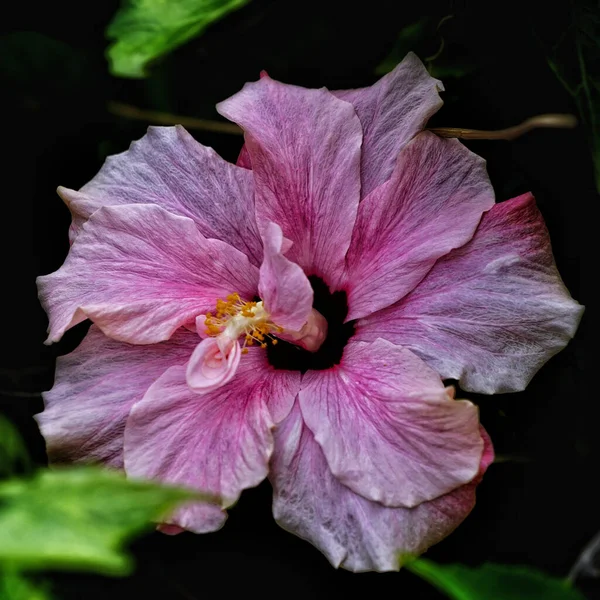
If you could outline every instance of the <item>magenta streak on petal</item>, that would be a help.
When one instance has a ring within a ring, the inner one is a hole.
[[[101,206],[133,204],[156,204],[174,214],[191,218],[205,237],[224,241],[247,255],[252,263],[259,266],[262,256],[262,246],[254,217],[254,187],[252,174],[224,160],[211,149],[200,144],[181,126],[168,127],[149,127],[146,135],[121,154],[108,157],[99,173],[78,192],[62,187],[57,190],[72,212],[73,224],[70,234],[73,241],[85,221]]]
[[[458,379],[463,389],[487,394],[522,390],[541,366],[552,356],[563,348],[576,331],[583,309],[568,293],[556,268],[546,227],[532,195],[526,194],[498,204],[485,214],[471,242],[440,259],[414,291],[400,302],[359,322],[356,333],[358,340],[373,340],[381,336],[409,348],[421,357],[445,378]]]
[[[245,144],[244,144],[241,149],[238,157],[236,163],[237,166],[247,169],[251,169],[252,168],[250,155]]]
[[[237,376],[217,390],[200,395],[191,391],[186,382],[185,367],[171,367],[149,389],[143,399],[134,406],[128,419],[125,432],[125,468],[129,476],[147,478],[192,488],[220,497],[224,509],[235,502],[243,489],[257,485],[267,474],[267,467],[273,448],[272,429],[276,421],[282,419],[289,413],[300,384],[300,373],[272,369],[268,363],[265,353],[253,347],[240,363]],[[212,530],[222,522],[222,514],[217,507],[202,504],[184,508],[167,522],[198,532]]]
[[[265,77],[256,82],[249,83],[238,93],[218,105],[219,112],[237,123],[244,129],[256,187],[256,213],[260,231],[270,222],[278,223],[285,236],[294,243],[287,257],[301,266],[306,274],[316,274],[332,285],[337,281],[343,268],[344,257],[349,245],[360,196],[360,151],[362,139],[361,125],[352,105],[336,98],[325,89],[311,90],[284,84]]]
[[[340,366],[324,371],[309,371],[304,375],[299,400],[304,420],[322,449],[332,472],[343,484],[368,499],[393,507],[412,507],[442,495],[472,480],[478,470],[483,447],[479,432],[477,407],[466,401],[453,401],[447,394],[438,375],[411,351],[379,338],[374,343],[348,342]]]
[[[47,452],[51,463],[100,462],[111,467],[123,468],[123,434],[126,419],[133,404],[142,399],[150,385],[168,369],[174,365],[185,365],[198,341],[198,336],[183,329],[176,332],[169,341],[147,346],[137,346],[115,341],[105,336],[96,326],[92,326],[83,341],[72,353],[58,358],[54,387],[43,395],[46,410],[35,417],[46,442]]]
[[[363,129],[363,138],[361,168],[362,194],[363,198],[390,178],[395,166],[397,157],[402,148],[417,134],[424,129],[428,120],[443,104],[438,92],[444,89],[441,82],[431,77],[422,63],[414,53],[410,52],[395,69],[383,77],[370,87],[332,92],[336,96],[351,103],[355,108]]]
[[[398,153],[414,136],[424,129],[428,120],[444,104],[438,93],[444,89],[441,82],[431,77],[422,63],[414,53],[410,52],[394,69],[372,85],[366,88],[331,91],[333,95],[353,105],[359,118],[363,132],[363,139],[361,157],[361,197],[363,198],[380,185],[389,179],[395,166]],[[237,166],[252,169],[250,154],[244,144],[237,160]]]
[[[351,245],[347,258],[346,286],[348,293],[349,312],[347,320],[363,317],[394,303],[413,290],[440,257],[469,241],[474,233],[483,213],[494,205],[494,194],[485,169],[485,161],[468,150],[457,140],[442,139],[429,132],[422,132],[401,151],[394,173],[390,180],[372,192],[360,205]]]
[[[247,256],[222,241],[205,238],[190,219],[174,215],[155,205],[126,205],[101,208],[90,217],[75,241],[63,266],[55,273],[38,278],[40,297],[50,321],[48,342],[58,341],[66,330],[89,317],[105,334],[117,340],[141,344],[153,343],[169,338],[177,328],[193,321],[197,315],[213,309],[218,297],[225,297],[234,290],[247,297],[253,297],[257,289],[259,270],[248,262]]]
[[[485,444],[478,475],[470,482],[449,493],[412,508],[389,508],[363,498],[339,482],[332,474],[322,451],[308,428],[303,424],[300,411],[296,405],[288,417],[276,431],[274,454],[269,477],[274,489],[273,512],[276,520],[283,528],[309,541],[322,551],[333,565],[357,572],[373,570],[378,571],[399,570],[402,554],[418,555],[450,534],[471,511],[475,503],[475,489],[493,458],[493,450],[488,435],[481,428],[481,435]]]

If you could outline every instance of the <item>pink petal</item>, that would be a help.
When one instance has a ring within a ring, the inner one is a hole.
[[[347,260],[348,320],[366,316],[399,300],[412,290],[440,257],[470,240],[484,212],[494,205],[494,194],[485,169],[485,161],[468,150],[458,140],[442,139],[429,132],[422,132],[402,150],[391,179],[373,192],[361,203]]]
[[[299,410],[296,406],[276,432],[274,453],[269,476],[274,489],[273,511],[276,520],[283,528],[310,542],[322,551],[336,568],[340,566],[351,571],[391,571],[400,569],[402,554],[418,555],[440,541],[454,530],[471,511],[475,503],[475,489],[493,457],[493,451],[487,434],[482,430],[485,447],[478,476],[472,481],[447,494],[412,508],[389,508],[364,498],[340,483],[331,473],[322,451],[310,431],[303,423]]]
[[[468,401],[453,401],[446,393],[438,375],[410,351],[382,339],[369,344],[351,341],[346,347],[339,367],[323,371],[309,371],[303,378],[299,399],[304,420],[322,449],[332,472],[341,482],[360,495],[388,506],[412,507],[442,495],[472,480],[478,472],[483,446],[479,432],[477,408]]]
[[[331,91],[334,96],[353,104],[362,126],[363,136],[361,166],[362,198],[389,179],[397,160],[397,155],[405,144],[424,128],[428,120],[444,104],[438,93],[444,90],[442,82],[431,77],[422,63],[414,53],[409,52],[399,65],[371,86],[363,88]],[[241,150],[237,160],[237,165],[248,169],[252,168],[251,159],[245,144]]]
[[[236,373],[241,357],[241,348],[237,341],[229,340],[225,341],[215,338],[207,338],[197,345],[186,367],[186,378],[189,388],[196,393],[206,393],[215,390],[229,382]]]
[[[222,509],[231,506],[238,498],[243,489],[255,486],[264,479],[273,447],[272,429],[274,424],[271,403],[275,404],[279,419],[290,410],[300,385],[300,373],[276,370],[269,366],[265,353],[255,347],[241,359],[236,377],[218,390],[201,395],[191,392],[186,382],[185,367],[174,367],[165,372],[149,389],[143,399],[134,406],[130,413],[125,432],[125,465],[128,476],[153,479],[196,489],[222,497]],[[215,528],[215,507],[197,504],[170,521],[174,524],[195,531],[207,531]]]
[[[218,504],[206,502],[192,502],[182,505],[177,509],[162,523],[156,528],[160,531],[169,535],[176,535],[185,531],[189,531],[200,534],[217,531],[223,527],[227,518],[227,512],[221,508]]]
[[[438,262],[413,292],[396,305],[359,322],[356,335],[363,340],[372,340],[381,336],[407,347],[420,356],[445,378],[458,379],[463,389],[483,393],[513,392],[524,389],[538,369],[552,356],[563,348],[573,336],[584,309],[570,297],[556,269],[547,230],[531,193],[497,204],[484,216],[472,240],[463,247],[450,253]]]
[[[277,337],[284,340],[299,346],[311,352],[317,352],[326,339],[328,331],[328,323],[324,316],[315,309],[311,309],[306,322],[299,331],[287,331],[276,333]]]
[[[338,279],[350,241],[360,194],[360,152],[363,130],[351,104],[337,99],[325,89],[311,90],[280,83],[265,76],[257,82],[249,83],[238,93],[218,105],[219,112],[240,125],[246,133],[246,144],[255,178],[257,219],[261,228],[271,221],[280,225],[284,235],[294,243],[287,257],[302,267],[307,275],[316,274],[330,283]]]
[[[171,366],[186,363],[197,342],[197,336],[185,330],[177,331],[169,341],[149,346],[136,346],[115,341],[105,336],[96,326],[92,326],[84,340],[76,350],[69,354],[58,358],[54,387],[49,391],[44,393],[45,411],[36,416],[41,432],[45,439],[50,463],[69,462],[99,462],[115,468],[123,468],[123,434],[126,419],[133,404],[142,399],[150,385]]]
[[[263,237],[264,247],[264,255],[263,262],[260,268],[259,294],[263,301],[266,309],[271,316],[272,321],[281,327],[295,331],[300,330],[307,320],[312,309],[313,297],[313,291],[310,283],[300,266],[287,259],[283,254],[282,246],[283,242],[283,236],[281,228],[274,223],[267,223]]]
[[[177,535],[184,532],[186,530],[181,527],[174,525],[166,523],[162,523],[157,526],[157,530],[161,531],[161,532],[171,536]]]
[[[362,187],[362,198],[389,179],[395,167],[398,154],[411,138],[424,129],[428,120],[443,104],[438,92],[444,89],[442,83],[430,76],[424,66],[415,54],[410,52],[397,67],[370,87],[360,89],[331,92],[336,96],[353,104],[360,120],[363,130],[363,143],[361,169]]]
[[[247,169],[251,169],[252,167],[250,155],[245,144],[241,148],[236,164],[238,166]]]
[[[201,145],[181,126],[168,127],[149,127],[146,136],[132,144],[128,151],[108,157],[100,172],[78,192],[61,187],[58,191],[69,207],[73,215],[72,240],[77,235],[85,221],[101,206],[128,204],[156,204],[174,214],[191,218],[205,237],[222,240],[243,252],[258,266],[262,257],[262,246],[254,217],[254,188],[252,174],[225,161],[210,148]]]
[[[87,318],[95,322],[106,335],[121,341],[144,344],[167,340],[177,328],[194,320],[197,315],[213,309],[217,299],[235,291],[246,297],[253,297],[257,290],[258,269],[251,265],[244,254],[221,241],[206,239],[190,219],[174,215],[155,205],[128,205],[101,208],[90,217],[77,237],[63,266],[55,273],[38,278],[40,298],[49,316],[50,322],[48,342],[58,341],[67,329]]]

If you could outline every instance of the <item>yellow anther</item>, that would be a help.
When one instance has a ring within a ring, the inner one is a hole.
[[[236,338],[243,335],[244,341],[241,353],[248,354],[247,346],[259,345],[263,349],[267,348],[269,340],[275,345],[277,341],[271,336],[275,332],[282,332],[283,328],[277,326],[271,322],[268,314],[264,307],[262,302],[251,301],[247,302],[240,298],[238,293],[228,294],[225,300],[221,298],[216,300],[216,313],[206,313],[204,321],[207,336],[215,336],[225,335],[230,338]]]
[[[273,338],[272,341],[272,345],[277,345],[278,341],[277,339]]]

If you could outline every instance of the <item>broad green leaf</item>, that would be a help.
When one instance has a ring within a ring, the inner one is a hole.
[[[124,77],[141,78],[147,76],[146,68],[149,63],[173,50],[204,31],[210,24],[220,19],[230,12],[246,4],[250,0],[124,0],[122,5],[107,28],[106,35],[109,40],[114,40],[107,53],[111,71],[113,75]]]
[[[0,571],[0,600],[51,600],[51,597],[44,584],[37,586],[32,582],[21,574],[13,571],[4,572]]]
[[[0,478],[8,476],[18,470],[29,470],[31,466],[29,456],[26,448],[18,432],[9,420],[0,413]]]
[[[42,470],[30,479],[13,479],[0,483],[0,569],[51,568],[83,569],[105,574],[124,575],[130,571],[131,565],[129,557],[123,553],[122,545],[135,534],[151,526],[151,521],[158,520],[177,504],[190,499],[207,499],[186,490],[160,486],[154,483],[128,480],[119,473],[89,467],[60,470]]]
[[[551,577],[535,569],[523,566],[513,566],[487,563],[477,568],[471,568],[460,564],[440,565],[426,559],[408,560],[405,567],[441,590],[452,600],[585,600],[583,596],[565,581]]]

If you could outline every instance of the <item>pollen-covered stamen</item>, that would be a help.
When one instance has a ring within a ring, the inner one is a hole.
[[[239,294],[234,293],[227,296],[226,300],[218,299],[215,314],[207,313],[204,322],[207,335],[211,337],[223,336],[234,341],[244,335],[242,350],[243,355],[248,352],[247,346],[259,345],[265,349],[269,340],[273,345],[277,344],[277,340],[273,338],[273,334],[280,333],[284,330],[271,321],[262,301],[246,301],[240,298]]]

